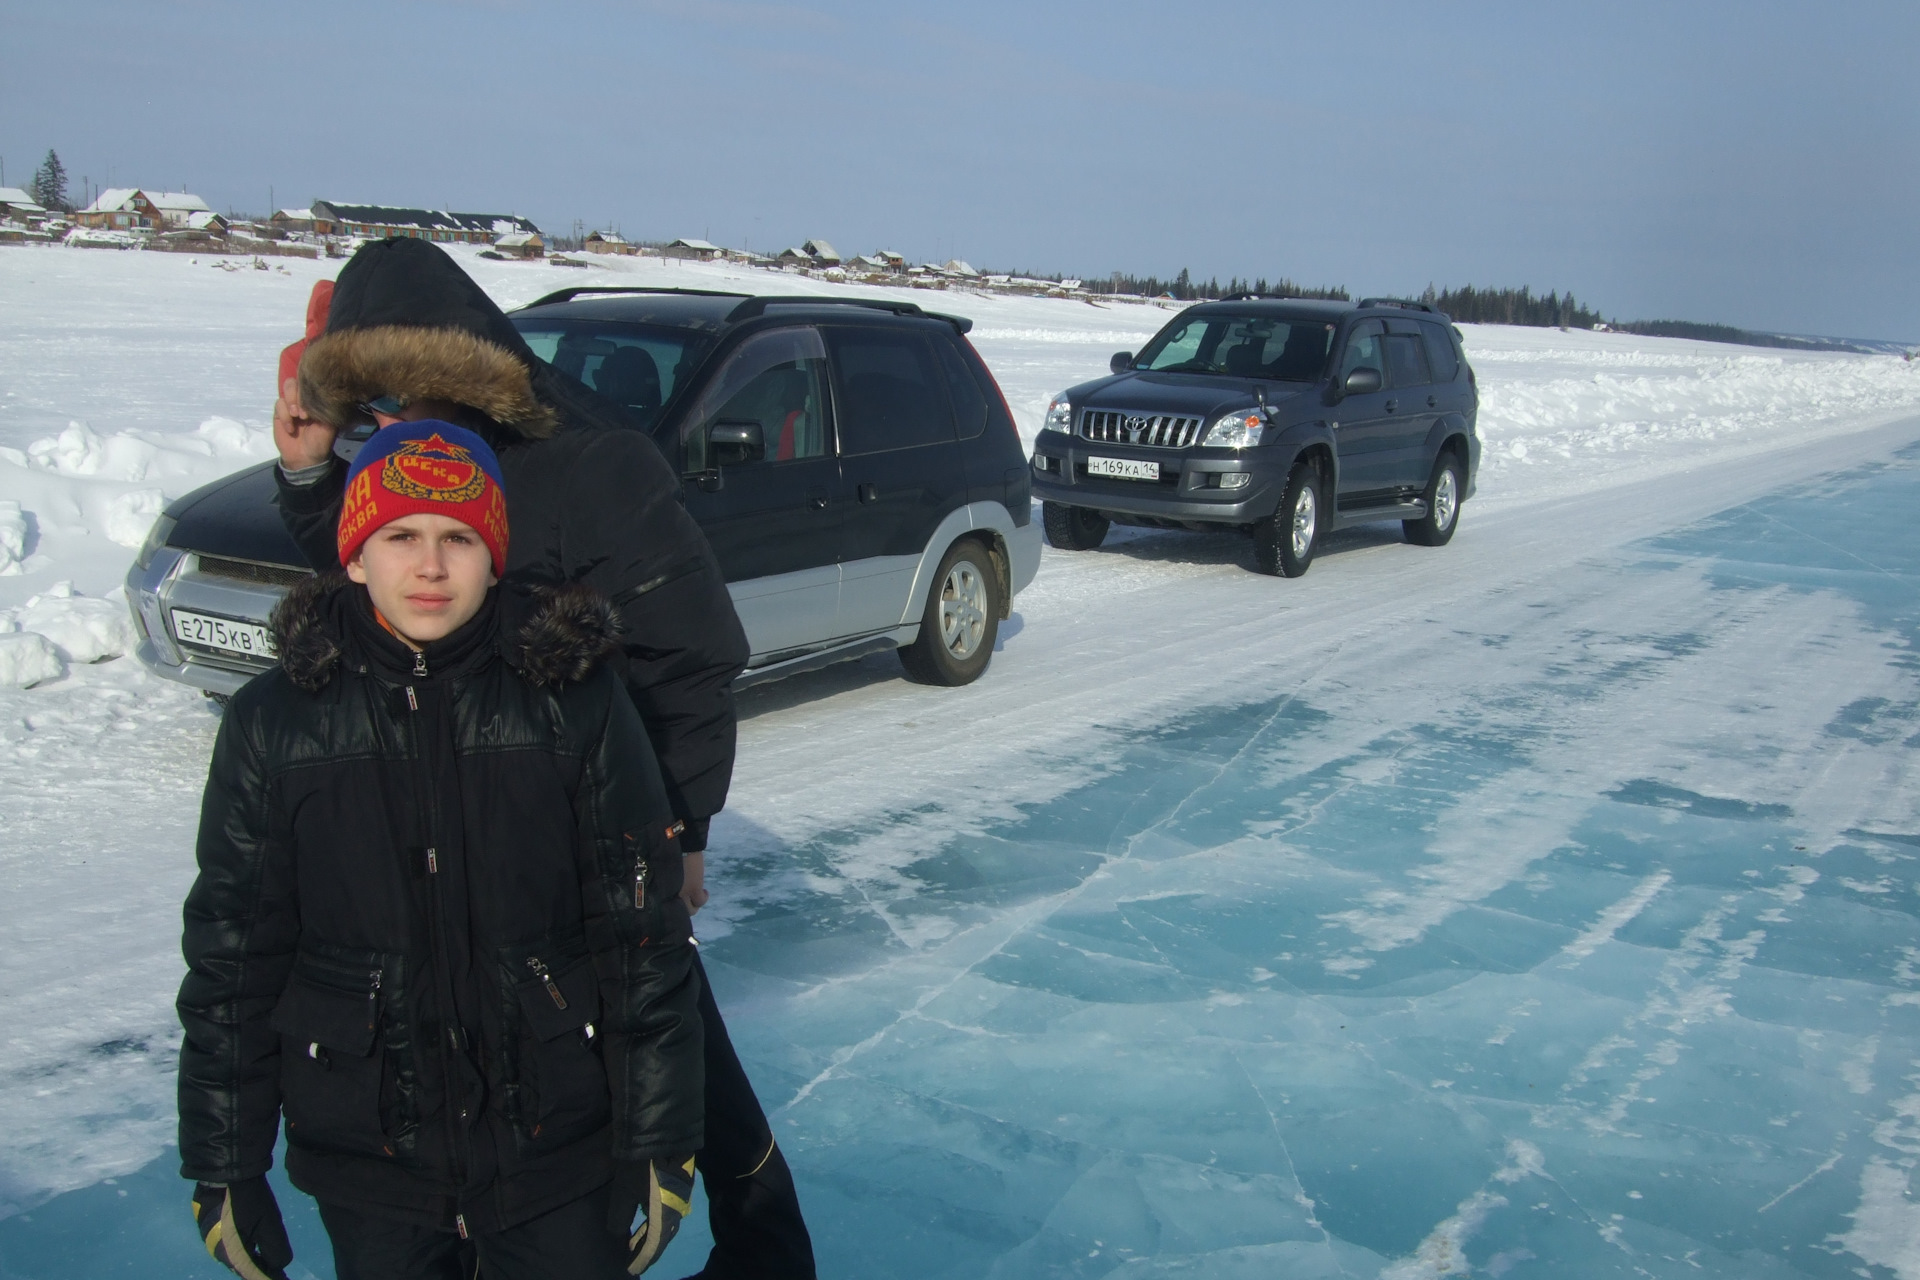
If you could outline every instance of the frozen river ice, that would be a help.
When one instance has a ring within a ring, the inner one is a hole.
[[[1913,1275],[1920,1216],[1907,1184],[1920,1141],[1920,969],[1912,751],[1920,742],[1914,651],[1920,635],[1920,543],[1904,531],[1920,494],[1920,445],[1884,461],[1788,488],[1532,581],[1496,583],[1445,609],[1429,599],[1252,675],[1239,697],[1084,733],[1063,791],[945,834],[912,804],[791,841],[737,818],[731,894],[746,903],[706,952],[723,1005],[797,1172],[826,1275],[849,1277],[1648,1275]],[[167,1158],[113,1184],[73,1192],[0,1223],[0,1276],[213,1275],[184,1229],[181,1188]],[[861,700],[859,669],[747,699],[748,728]],[[1359,538],[1314,569],[1323,579],[1419,552]],[[305,1238],[300,1265],[330,1275],[310,1212],[287,1196]],[[1210,552],[1206,540],[1149,538],[1140,553]],[[665,1267],[692,1270],[703,1238],[696,1225]]]

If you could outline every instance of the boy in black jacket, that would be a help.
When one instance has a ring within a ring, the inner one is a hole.
[[[273,619],[281,665],[235,695],[217,740],[198,833],[199,875],[185,907],[179,1145],[207,1250],[243,1277],[280,1276],[292,1254],[265,1175],[284,1113],[289,1178],[319,1201],[341,1280],[452,1279],[466,1257],[500,1280],[622,1276],[650,1266],[684,1214],[703,1132],[701,997],[681,883],[679,832],[645,728],[606,658],[618,652],[611,606],[583,586],[516,596],[498,587],[509,533],[497,459],[478,435],[441,421],[385,429],[356,456],[342,503],[337,545],[348,574],[322,577],[290,594]]]

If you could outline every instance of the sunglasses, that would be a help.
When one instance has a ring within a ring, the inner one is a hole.
[[[357,403],[356,410],[368,420],[373,420],[377,416],[398,417],[410,402],[404,397],[388,394]]]

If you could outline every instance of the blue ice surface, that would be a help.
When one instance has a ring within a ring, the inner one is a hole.
[[[892,923],[830,888],[795,893],[791,868],[832,869],[838,850],[870,831],[833,833],[749,855],[729,887],[766,903],[705,954],[737,1043],[796,1173],[824,1276],[854,1278],[1485,1276],[1890,1276],[1843,1248],[1872,1162],[1911,1167],[1920,1133],[1896,1124],[1920,1045],[1920,934],[1909,871],[1920,833],[1859,826],[1813,850],[1791,807],[1768,795],[1705,795],[1654,777],[1624,777],[1590,798],[1572,837],[1507,884],[1354,972],[1331,965],[1354,941],[1327,917],[1356,909],[1375,876],[1418,867],[1424,835],[1446,797],[1525,762],[1536,743],[1520,735],[1412,724],[1396,740],[1392,780],[1344,788],[1340,762],[1285,773],[1272,746],[1329,723],[1308,698],[1200,708],[1177,722],[1105,740],[1096,776],[1057,800],[938,844],[906,868]],[[1638,548],[1610,571],[1650,576],[1708,563],[1702,592],[1822,591],[1848,601],[1903,668],[1920,653],[1920,540],[1907,534],[1920,494],[1920,448],[1891,461],[1758,500]],[[199,1249],[171,1154],[142,1170],[0,1221],[0,1279],[220,1276]],[[1920,746],[1920,707],[1868,698],[1843,709],[1825,734],[1888,754]],[[311,1205],[281,1184],[303,1275],[333,1275]],[[933,960],[897,941],[897,925],[936,920],[979,952]],[[709,1245],[699,1207],[658,1274],[693,1272]],[[1611,906],[1637,901],[1610,939],[1568,950]],[[1255,845],[1197,883],[1187,852]],[[1656,647],[1691,653],[1709,641],[1675,634]],[[1276,831],[1299,856],[1262,861]]]

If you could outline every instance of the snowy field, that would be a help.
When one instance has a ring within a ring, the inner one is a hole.
[[[1920,370],[1896,358],[1783,353],[1619,335],[1465,326],[1483,397],[1481,485],[1448,549],[1405,546],[1395,526],[1338,534],[1304,580],[1260,578],[1240,537],[1117,531],[1097,553],[1047,553],[984,680],[962,691],[910,686],[886,656],[747,691],[733,802],[716,823],[704,951],[731,1028],[794,1166],[826,1277],[1809,1276],[1920,1276],[1920,878],[1920,539]],[[179,908],[214,715],[196,693],[146,676],[129,657],[116,586],[153,513],[170,497],[267,455],[272,368],[325,264],[289,259],[264,272],[169,254],[0,248],[0,1054],[0,1277],[219,1276],[192,1236],[171,1149]],[[1138,345],[1172,313],[1158,307],[899,291],[922,305],[966,315],[1029,440],[1049,397]],[[587,271],[464,260],[505,306],[566,285],[613,282],[829,293],[833,287],[761,271],[624,259]],[[311,1207],[282,1188],[303,1276],[333,1274]],[[689,1222],[662,1275],[697,1269],[705,1223]]]

